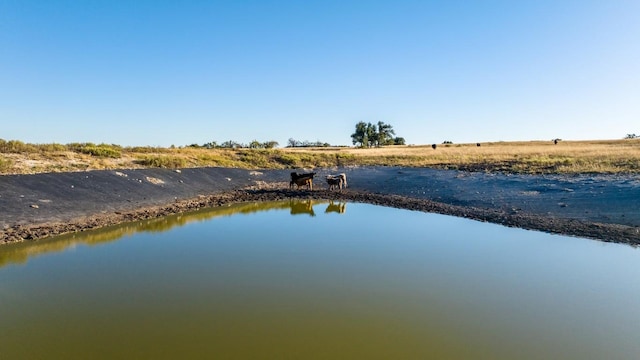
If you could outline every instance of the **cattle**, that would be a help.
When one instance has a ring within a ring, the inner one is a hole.
[[[437,146],[436,144],[432,144],[431,148],[432,146],[432,150],[433,148],[434,150],[438,147]]]
[[[329,186],[329,190],[335,189],[336,188],[341,190],[343,188],[347,187],[347,183],[346,174],[344,173],[339,173],[341,174],[332,175],[328,175],[326,176],[326,180]]]
[[[312,178],[301,178],[293,180],[290,183],[290,188],[292,188],[295,184],[299,188],[303,186],[305,186],[310,190],[314,189],[313,188],[313,183]]]
[[[336,188],[341,190],[342,188],[342,182],[341,178],[337,177],[334,178],[334,177],[327,176],[326,180],[329,186],[329,190],[336,189]]]
[[[293,188],[294,184],[299,188],[302,186],[307,186],[309,190],[313,190],[313,177],[317,174],[313,172],[311,173],[305,173],[299,174],[296,172],[292,172],[291,174],[290,189]]]

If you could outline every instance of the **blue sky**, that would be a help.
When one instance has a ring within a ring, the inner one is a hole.
[[[284,147],[289,138],[349,145],[357,121],[389,123],[409,144],[456,142],[568,139],[620,139],[628,133],[640,133],[640,0],[578,1],[489,1],[345,1],[112,1],[0,0],[0,138],[36,143],[102,142],[126,145],[176,146],[213,141],[277,141]]]

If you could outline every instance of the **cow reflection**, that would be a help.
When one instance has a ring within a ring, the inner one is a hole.
[[[313,208],[313,200],[290,200],[290,214],[293,215],[303,214],[307,214],[311,216],[315,216]]]
[[[346,210],[346,203],[344,202],[338,202],[337,204],[332,201],[331,200],[325,211],[325,213],[335,212],[341,214],[343,214]]]

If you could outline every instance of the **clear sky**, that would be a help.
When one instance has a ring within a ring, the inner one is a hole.
[[[233,140],[239,142],[276,140],[284,147],[289,138],[349,146],[357,121],[389,123],[410,144],[455,142],[568,139],[620,139],[628,133],[640,134],[640,0],[552,0],[332,1],[180,1],[146,0],[126,1],[0,0],[0,138],[36,143],[86,142],[162,146]]]

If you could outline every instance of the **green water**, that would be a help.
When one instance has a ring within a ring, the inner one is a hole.
[[[640,250],[626,246],[510,228],[439,215],[360,204],[288,201],[284,202],[245,204],[137,223],[33,243],[0,247],[0,359],[167,359],[186,358],[233,359],[640,359]]]

